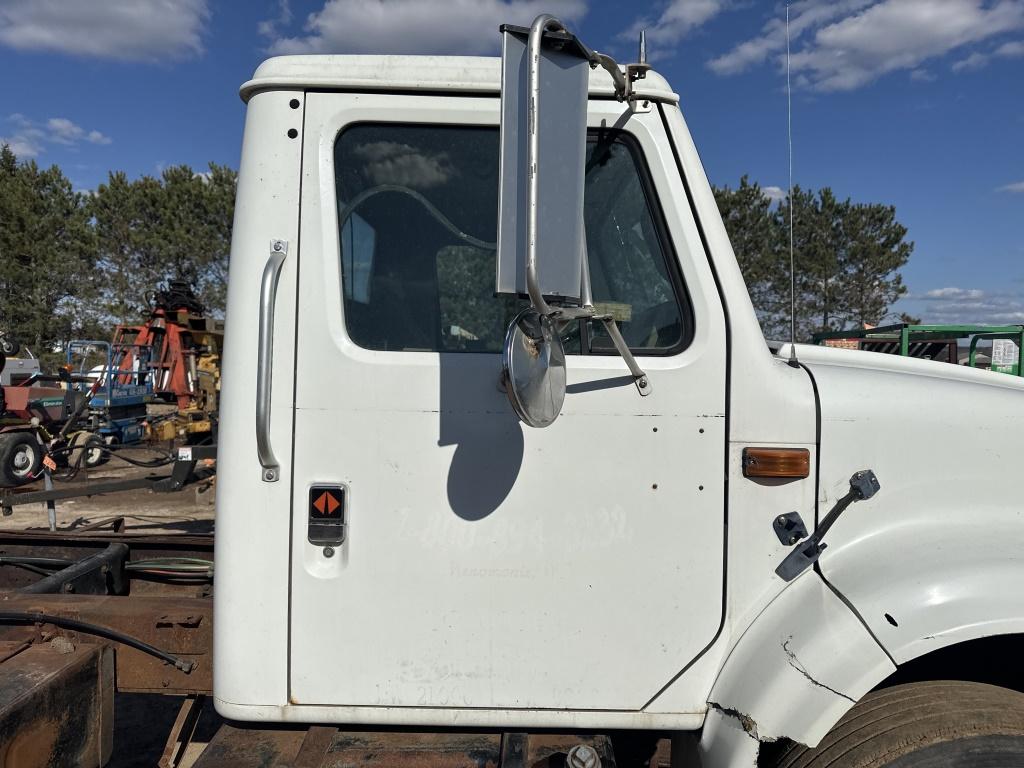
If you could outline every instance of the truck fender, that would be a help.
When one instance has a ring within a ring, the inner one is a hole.
[[[849,601],[893,660],[900,665],[943,647],[987,636],[1024,633],[1024,591],[1020,587],[1024,569],[1024,532],[1020,510],[998,509],[986,504],[968,514],[940,514],[924,509],[876,517],[871,527],[859,535],[845,536],[837,524],[835,542],[819,561],[823,577]]]
[[[833,591],[816,572],[809,570],[792,582],[749,625],[730,651],[709,695],[709,710],[701,736],[700,749],[704,768],[733,768],[744,765],[755,765],[760,743],[785,737],[813,747],[856,701],[896,669],[892,662],[854,612]]]

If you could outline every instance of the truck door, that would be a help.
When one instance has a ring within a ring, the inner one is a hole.
[[[523,303],[494,296],[499,151],[498,98],[307,93],[304,125],[296,360],[290,642],[290,700],[297,704],[379,707],[638,710],[710,644],[722,623],[726,409],[726,326],[724,314],[657,108],[631,115],[613,101],[591,103],[586,183],[586,232],[595,304],[615,314],[627,341],[651,378],[653,394],[642,398],[598,324],[577,322],[564,328],[569,387],[561,417],[548,429],[530,429],[516,419],[499,382],[505,327]],[[343,533],[327,526],[344,515]]]

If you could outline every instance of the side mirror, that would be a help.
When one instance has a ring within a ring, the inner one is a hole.
[[[562,343],[552,320],[531,307],[521,311],[508,327],[504,350],[503,373],[510,402],[522,421],[532,427],[544,427],[550,425],[560,413],[566,390],[565,356]]]
[[[583,213],[587,105],[591,52],[555,18],[541,14],[529,29],[503,25],[500,149],[500,179],[496,294],[528,296],[541,314],[551,314],[547,302],[578,306],[581,302],[582,268],[585,253]]]
[[[651,384],[632,356],[612,316],[596,314],[591,298],[583,218],[587,108],[590,69],[601,66],[612,75],[620,101],[633,101],[632,82],[645,74],[647,64],[629,65],[625,75],[610,57],[591,51],[551,15],[538,15],[529,29],[503,25],[500,143],[500,175],[496,294],[529,297],[532,307],[514,319],[506,335],[503,373],[510,404],[528,426],[548,426],[557,418],[565,395],[565,356],[559,334],[553,331],[556,321],[590,318],[602,322],[630,370],[641,396],[651,393]]]

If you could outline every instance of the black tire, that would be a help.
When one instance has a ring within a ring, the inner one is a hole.
[[[936,681],[901,685],[869,693],[842,718],[817,747],[812,749],[794,744],[770,763],[774,768],[943,768],[1016,768],[1024,765],[1024,694],[991,685],[957,681]]]
[[[106,464],[109,460],[110,456],[105,442],[99,435],[90,435],[85,442],[84,449],[83,465],[87,468],[92,469]]]
[[[80,467],[90,469],[98,467],[108,462],[110,457],[108,447],[101,436],[87,431],[82,431],[73,434],[70,441],[69,450],[66,455],[68,467]]]
[[[11,487],[19,486],[32,481],[40,469],[43,457],[42,448],[33,434],[25,432],[11,432],[0,435],[0,485]]]
[[[2,351],[5,356],[12,357],[20,351],[20,344],[16,341],[4,337],[0,343],[0,351]]]

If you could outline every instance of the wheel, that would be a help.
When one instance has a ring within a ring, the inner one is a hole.
[[[19,486],[31,481],[38,472],[42,462],[42,449],[33,433],[22,432],[0,433],[0,484],[7,486]]]
[[[83,460],[84,466],[91,469],[101,466],[109,461],[109,454],[106,444],[100,436],[96,435],[90,435],[85,442],[84,448],[85,454]]]
[[[5,356],[12,357],[20,351],[20,344],[16,341],[10,339],[4,336],[0,342],[0,350]]]
[[[1024,694],[991,685],[957,681],[935,681],[901,685],[869,693],[848,712],[815,749],[793,744],[771,763],[772,768],[942,768],[1007,768],[1024,765]]]
[[[91,469],[102,465],[109,461],[109,454],[105,442],[99,435],[84,431],[75,433],[72,437],[68,457],[68,463],[70,467],[81,466]]]

